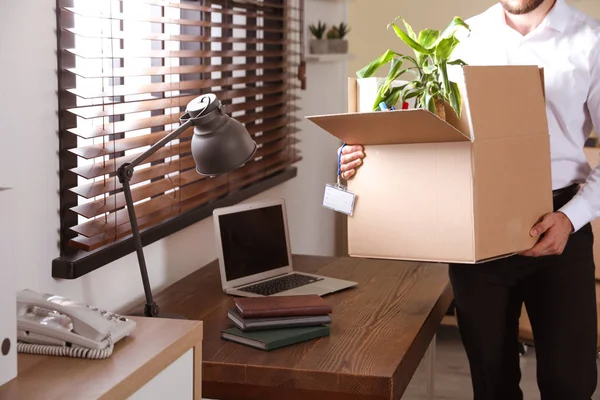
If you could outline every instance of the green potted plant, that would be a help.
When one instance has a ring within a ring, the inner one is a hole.
[[[328,32],[329,48],[329,52],[332,53],[344,54],[348,52],[348,42],[346,37],[350,30],[346,23],[343,22],[338,25],[331,28],[330,32]]]
[[[316,54],[323,54],[328,53],[328,41],[324,39],[324,37],[327,27],[328,26],[324,23],[320,21],[316,24],[310,24],[309,27],[310,32],[313,38],[310,41],[309,45],[311,53]]]
[[[365,78],[372,77],[384,64],[390,64],[390,68],[384,84],[379,88],[373,109],[376,110],[381,102],[385,102],[389,108],[414,97],[416,108],[426,109],[445,120],[445,103],[449,104],[459,118],[461,116],[462,100],[457,83],[449,80],[448,73],[448,65],[465,65],[464,61],[457,59],[451,61],[452,53],[459,43],[456,34],[462,29],[470,30],[469,26],[459,17],[455,17],[443,32],[430,29],[424,29],[417,35],[412,28],[406,21],[402,20],[407,32],[403,30],[395,23],[401,17],[397,17],[388,27],[392,27],[397,36],[414,51],[414,57],[389,50],[357,72],[357,78]],[[392,83],[406,73],[413,77],[400,86],[393,87]]]

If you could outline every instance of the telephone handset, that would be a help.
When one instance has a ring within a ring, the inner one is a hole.
[[[96,359],[111,356],[114,343],[127,336],[136,328],[136,322],[130,319],[107,311],[98,309],[57,295],[39,293],[26,289],[17,293],[17,330],[18,343],[17,348],[18,352],[51,355],[56,355]]]

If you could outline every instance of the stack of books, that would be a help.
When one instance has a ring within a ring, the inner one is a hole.
[[[296,296],[282,296],[247,298],[236,298],[232,301],[234,306],[228,310],[228,318],[235,325],[221,331],[221,335],[223,339],[267,351],[320,337],[329,336],[332,308],[324,299],[317,295],[300,295]]]

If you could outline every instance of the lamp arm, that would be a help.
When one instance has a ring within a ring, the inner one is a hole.
[[[159,314],[159,306],[154,302],[148,276],[141,238],[135,212],[131,189],[130,185],[130,181],[133,175],[134,167],[140,164],[170,141],[176,138],[193,124],[191,119],[187,121],[153,145],[147,150],[136,157],[129,163],[125,163],[120,166],[117,172],[118,178],[123,187],[132,233],[134,245],[136,251],[145,294],[146,302],[144,309],[144,315],[148,317],[157,317]]]
[[[148,149],[136,157],[130,162],[126,165],[126,169],[131,171],[131,175],[134,168],[140,164],[149,157],[169,142],[175,139],[191,126],[193,126],[193,120],[189,119],[177,128],[157,142]]]
[[[129,179],[125,179],[121,181],[125,197],[132,233],[135,248],[137,255],[146,301],[144,308],[144,315],[148,317],[157,317],[159,314],[159,306],[154,302],[148,276],[143,248],[133,202]],[[123,172],[120,167],[119,172]]]

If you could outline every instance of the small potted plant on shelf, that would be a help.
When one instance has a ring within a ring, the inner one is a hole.
[[[366,78],[374,76],[378,69],[386,64],[390,64],[390,68],[384,84],[379,88],[373,110],[376,110],[381,102],[385,102],[389,107],[394,106],[399,102],[403,104],[406,100],[414,98],[416,108],[422,108],[430,111],[445,120],[445,103],[449,104],[460,119],[461,114],[462,100],[457,83],[449,80],[448,73],[448,65],[466,65],[461,59],[451,60],[451,56],[459,41],[456,35],[461,29],[470,31],[469,27],[460,17],[455,17],[443,32],[430,29],[421,30],[418,36],[406,21],[402,20],[406,31],[402,30],[396,23],[398,16],[388,27],[392,27],[397,36],[414,51],[414,57],[389,50],[357,72],[357,78]],[[396,87],[392,85],[394,80],[398,79],[406,73],[413,77],[408,82]]]
[[[338,25],[333,27],[332,27],[328,33],[329,49],[329,53],[346,54],[348,51],[348,42],[346,37],[350,30],[346,24],[343,22]]]
[[[313,37],[310,41],[310,52],[314,54],[323,54],[328,53],[328,41],[324,39],[324,37],[327,27],[328,26],[324,23],[320,21],[316,24],[310,24],[309,27],[310,32]]]

